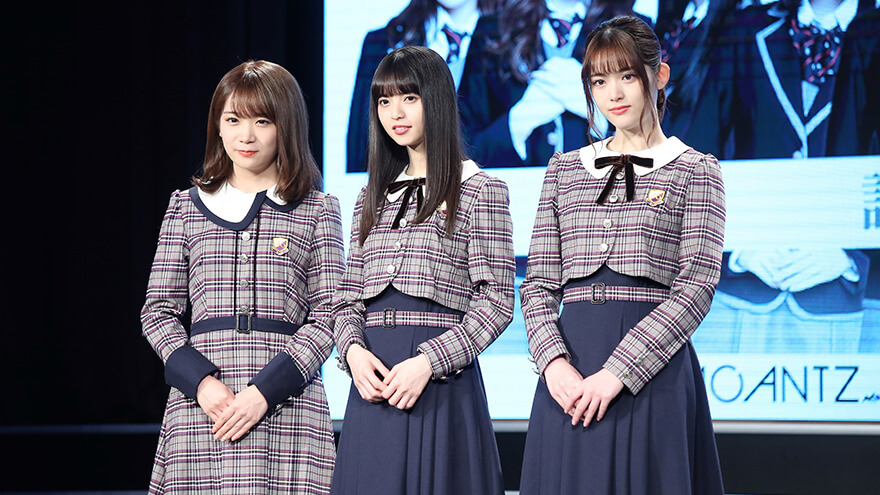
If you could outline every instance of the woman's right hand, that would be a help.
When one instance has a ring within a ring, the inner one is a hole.
[[[363,399],[373,403],[377,403],[384,400],[382,395],[386,386],[383,382],[383,378],[389,374],[389,370],[374,354],[357,344],[352,344],[349,348],[346,354],[346,360],[350,369],[353,382],[358,391]]]
[[[219,419],[226,407],[235,399],[235,395],[232,390],[212,375],[207,375],[200,381],[197,391],[197,402],[206,414],[215,422]]]
[[[583,378],[581,374],[568,362],[564,356],[559,356],[551,361],[546,367],[543,374],[545,382],[551,395],[567,414],[571,412],[579,395],[573,393],[576,387],[582,382]]]

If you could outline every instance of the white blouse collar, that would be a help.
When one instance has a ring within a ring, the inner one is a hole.
[[[240,190],[230,185],[227,180],[216,192],[208,193],[197,187],[199,196],[205,206],[213,213],[222,219],[229,222],[238,222],[245,218],[251,208],[256,197],[257,193],[248,193]],[[267,198],[281,206],[287,203],[277,195],[276,185],[272,185],[266,192]]]
[[[633,155],[645,158],[651,158],[653,162],[653,168],[639,167],[634,167],[634,172],[639,176],[644,176],[668,164],[676,159],[689,148],[676,137],[670,137],[659,145],[648,149],[632,153]],[[614,136],[579,149],[579,155],[583,165],[588,172],[596,178],[603,178],[612,168],[597,169],[594,165],[594,161],[598,158],[613,156],[618,156],[622,154],[608,149],[607,144]]]
[[[473,176],[479,173],[481,170],[477,164],[472,160],[466,160],[462,162],[462,175],[461,182],[463,183]],[[386,192],[386,198],[391,202],[395,201],[404,193],[405,189],[392,193]],[[418,177],[411,176],[405,173],[406,167],[397,177],[394,182],[416,179]]]
[[[457,32],[461,33],[463,37],[472,35],[481,16],[479,11],[475,10],[473,14],[461,24],[456,24],[448,13],[443,7],[438,5],[435,17],[426,22],[425,26],[427,39],[433,39],[440,34],[442,28],[447,25]]]
[[[817,16],[808,0],[802,0],[797,13],[799,23],[804,26],[816,25],[824,30],[829,31],[840,25],[841,31],[846,31],[849,25],[856,16],[858,9],[858,0],[843,0],[833,11],[826,15],[821,17]]]

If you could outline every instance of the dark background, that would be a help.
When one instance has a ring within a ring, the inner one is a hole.
[[[9,40],[4,75],[6,202],[5,264],[6,305],[0,361],[3,390],[0,406],[0,491],[101,490],[146,490],[167,390],[159,360],[140,333],[139,315],[162,215],[172,190],[186,187],[203,159],[207,110],[215,86],[225,72],[247,59],[265,59],[284,65],[299,81],[310,109],[312,151],[321,164],[323,8],[322,1],[237,1],[208,2],[72,3],[60,8],[36,3],[22,20],[7,18]],[[869,493],[878,487],[871,477],[880,454],[880,438],[875,436],[718,434],[718,441],[727,490],[731,493]],[[524,433],[497,433],[508,490],[517,488]]]

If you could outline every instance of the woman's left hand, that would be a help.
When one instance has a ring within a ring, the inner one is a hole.
[[[268,409],[268,405],[263,395],[256,386],[249,386],[236,394],[235,398],[228,406],[212,428],[215,440],[234,441],[245,435],[266,413]]]
[[[386,386],[381,395],[388,400],[389,404],[402,410],[409,409],[413,407],[425,388],[433,373],[430,363],[424,353],[403,361],[394,366],[383,380]]]
[[[596,373],[587,377],[576,387],[575,392],[579,397],[573,410],[569,411],[572,417],[572,426],[583,420],[583,427],[587,427],[595,415],[597,423],[603,418],[611,402],[622,391],[624,386],[621,380],[607,369],[603,368]]]

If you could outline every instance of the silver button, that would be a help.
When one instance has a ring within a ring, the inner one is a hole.
[[[406,219],[404,218],[402,218],[399,223],[400,227],[405,227],[407,224],[408,223]]]
[[[243,241],[249,241],[251,238],[251,233],[247,231],[245,231],[241,233],[241,236],[240,236]]]
[[[239,286],[244,288],[248,287],[249,283],[247,280],[240,280],[239,282]]]
[[[615,175],[617,176],[615,176],[617,180],[621,180],[625,177],[625,173],[622,171],[619,172]]]
[[[242,263],[247,263],[249,260],[249,258],[247,254],[241,254],[239,257],[239,261]]]
[[[239,313],[241,314],[245,314],[249,313],[250,309],[248,305],[241,305],[239,309]]]
[[[395,250],[399,250],[402,248],[402,244],[400,241],[396,241],[393,246],[394,246]]]
[[[603,242],[599,246],[600,251],[604,253],[604,252],[608,251],[609,247],[609,245],[608,244]]]
[[[618,202],[619,200],[619,196],[615,194],[613,194],[608,197],[609,202],[614,203]]]
[[[391,274],[395,273],[396,269],[395,265],[388,265],[387,270],[386,268],[387,273]]]
[[[613,221],[609,218],[607,218],[603,220],[602,225],[606,228],[611,228],[613,224]]]

